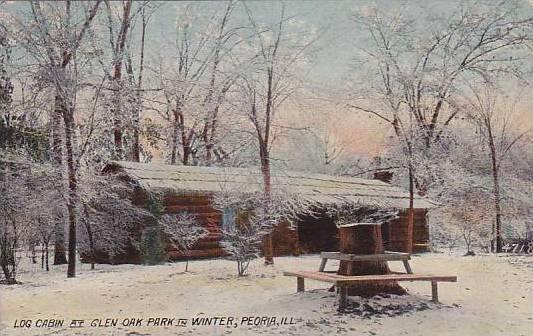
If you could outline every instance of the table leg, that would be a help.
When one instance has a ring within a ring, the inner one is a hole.
[[[319,268],[319,272],[323,272],[324,270],[328,259],[326,258],[322,258],[321,263]]]
[[[303,277],[297,277],[297,292],[304,292],[305,288],[305,286],[304,281],[305,281]]]
[[[432,302],[436,303],[440,302],[438,300],[438,294],[437,281],[432,280],[431,282],[432,290]]]
[[[413,272],[408,261],[409,260],[403,260],[403,263],[407,273],[409,274],[413,274]]]
[[[347,303],[347,292],[348,290],[346,286],[339,286],[339,294],[338,311],[340,312],[345,310]]]

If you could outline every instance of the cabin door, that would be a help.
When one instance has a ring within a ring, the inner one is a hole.
[[[299,244],[301,253],[317,253],[327,251],[337,251],[339,239],[338,236],[338,230],[333,219],[325,214],[320,214],[315,217],[309,216],[302,217],[298,224],[298,228]]]

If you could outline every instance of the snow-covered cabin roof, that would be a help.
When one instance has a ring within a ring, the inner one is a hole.
[[[258,168],[215,167],[171,165],[152,163],[141,163],[121,161],[111,161],[103,171],[122,171],[146,190],[161,191],[168,191],[186,194],[211,194],[224,191],[257,192],[262,190],[262,176]],[[405,209],[409,207],[409,196],[407,192],[400,188],[378,180],[291,171],[272,171],[272,189],[289,193],[309,201],[324,204],[354,203],[373,207]],[[414,208],[433,208],[439,204],[429,199],[416,196],[414,202]]]

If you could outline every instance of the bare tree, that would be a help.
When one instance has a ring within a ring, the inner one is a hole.
[[[224,9],[211,15],[207,18],[196,11],[194,6],[188,4],[181,9],[177,25],[175,42],[176,52],[173,63],[169,66],[162,60],[158,72],[163,93],[163,100],[164,112],[159,112],[168,124],[166,139],[168,151],[168,161],[172,164],[179,162],[185,165],[202,163],[209,165],[224,155],[219,143],[222,114],[228,93],[235,81],[235,59],[232,55],[232,50],[243,42],[235,33],[242,28],[229,25],[236,1],[228,1]]]
[[[63,200],[59,199],[53,188],[53,181],[49,174],[54,171],[47,166],[36,165],[21,154],[6,155],[0,163],[0,191],[2,195],[0,199],[0,263],[6,283],[11,284],[16,283],[16,276],[19,259],[18,252],[22,247],[30,246],[35,243],[35,238],[44,236],[44,240],[49,241],[54,231],[54,222],[50,220],[44,225],[32,222],[39,217],[43,218],[53,211],[58,204],[63,205]],[[43,191],[42,197],[36,197],[36,192]]]
[[[132,119],[133,136],[132,137],[132,146],[130,158],[134,161],[140,162],[141,150],[140,136],[141,130],[141,113],[143,98],[142,100],[143,78],[145,67],[145,54],[146,34],[148,25],[153,12],[153,11],[147,9],[148,5],[142,7],[141,12],[141,32],[140,41],[139,64],[136,82],[136,89],[135,102],[132,111],[133,114]],[[126,69],[130,79],[130,81],[135,81],[131,55],[129,55]]]
[[[21,234],[22,215],[21,211],[24,197],[26,193],[24,189],[24,182],[20,175],[14,174],[11,168],[7,166],[0,171],[0,189],[2,196],[0,199],[0,263],[6,284],[12,284],[16,283],[16,278],[18,262],[17,250],[22,239]]]
[[[3,120],[4,117],[10,109],[13,98],[12,96],[14,88],[11,77],[8,73],[7,68],[10,62],[12,50],[8,36],[8,33],[5,27],[0,26],[0,116]]]
[[[513,147],[519,145],[531,131],[530,129],[520,132],[515,132],[511,126],[512,106],[510,111],[500,106],[498,90],[493,84],[485,83],[480,90],[471,86],[474,98],[471,101],[469,115],[479,129],[489,150],[488,150],[491,166],[491,171],[493,186],[493,198],[495,213],[495,225],[493,229],[493,235],[495,242],[492,246],[492,250],[498,252],[502,252],[502,202],[501,179],[501,169],[502,165],[510,156]]]
[[[198,127],[201,122],[203,112],[198,102],[194,102],[195,98],[199,95],[198,91],[202,89],[201,80],[208,68],[210,57],[206,51],[208,43],[208,36],[203,34],[194,39],[190,20],[193,15],[192,7],[188,6],[184,9],[177,26],[176,37],[176,67],[172,67],[173,73],[169,76],[161,64],[159,71],[166,105],[165,119],[169,122],[168,138],[169,160],[170,164],[175,164],[179,161],[186,166],[192,161],[192,157],[196,155],[198,138]]]
[[[503,2],[482,6],[477,3],[464,3],[445,20],[428,15],[426,21],[412,20],[404,7],[388,16],[375,9],[358,14],[353,19],[367,33],[369,48],[360,48],[363,55],[362,63],[371,70],[373,75],[356,85],[357,92],[353,100],[347,106],[357,111],[369,114],[390,125],[400,140],[404,143],[409,179],[410,207],[408,227],[412,228],[414,187],[424,196],[428,190],[428,183],[417,178],[413,170],[414,151],[419,147],[425,155],[429,156],[434,143],[439,142],[444,130],[455,118],[462,109],[459,103],[466,78],[483,78],[487,80],[506,74],[521,74],[522,53],[530,42],[532,17],[521,15],[518,2]],[[420,141],[424,146],[414,143],[413,130],[416,135],[416,141]]]
[[[109,1],[105,1],[105,11],[107,19],[106,26],[109,39],[110,60],[101,60],[110,91],[108,102],[112,120],[113,158],[120,160],[128,158],[138,162],[140,158],[140,143],[139,139],[140,125],[140,112],[142,101],[141,96],[145,57],[145,46],[146,32],[151,14],[154,6],[150,6],[149,1],[134,2],[127,0],[118,5]],[[139,56],[139,66],[137,78],[135,78],[131,47],[132,33],[139,15],[141,19]]]
[[[29,202],[27,209],[31,223],[26,223],[40,242],[42,246],[41,259],[41,266],[49,272],[49,246],[56,231],[56,223],[64,221],[62,217],[65,212],[65,199],[63,196],[63,186],[61,182],[61,178],[57,176],[57,172],[53,167],[48,164],[33,164],[31,173],[27,178],[27,186],[32,192],[28,200]]]
[[[74,7],[72,1],[66,1],[63,8],[57,4],[47,4],[44,8],[39,1],[31,1],[31,16],[29,24],[20,23],[21,27],[17,38],[27,52],[38,64],[42,75],[41,80],[46,81],[53,89],[55,98],[54,110],[51,114],[53,141],[53,156],[58,170],[62,171],[61,166],[65,165],[68,194],[67,202],[69,247],[68,252],[68,264],[67,277],[74,277],[76,264],[76,212],[78,193],[76,146],[75,134],[76,130],[75,119],[78,73],[79,69],[77,61],[81,47],[101,4],[101,0],[88,3],[80,4]],[[56,253],[60,253],[62,248],[61,239],[55,239],[59,242]],[[58,232],[62,232],[62,225],[58,224]],[[63,146],[65,150],[65,161],[63,161]],[[77,20],[79,14],[83,19]],[[55,21],[58,25],[51,25]],[[62,140],[64,135],[64,145]]]
[[[221,159],[224,154],[222,148],[217,148],[219,141],[219,136],[221,125],[220,121],[223,104],[226,101],[228,93],[235,83],[236,78],[236,74],[231,71],[234,69],[228,69],[228,63],[227,59],[232,55],[232,51],[244,41],[238,38],[237,33],[244,28],[238,26],[234,27],[230,26],[231,15],[235,7],[236,1],[229,0],[223,13],[218,20],[215,30],[215,38],[212,44],[212,59],[210,63],[208,88],[202,105],[207,109],[207,113],[201,133],[203,142],[205,155],[204,159],[206,164],[209,165],[214,161],[214,156]]]
[[[482,78],[487,80],[503,74],[521,74],[522,52],[531,40],[531,25],[533,18],[521,14],[518,2],[502,1],[494,5],[481,6],[477,3],[467,3],[457,8],[451,16],[443,20],[428,15],[426,20],[419,27],[408,16],[406,8],[387,16],[377,10],[355,16],[354,20],[368,33],[370,48],[360,48],[366,60],[378,74],[376,81],[360,89],[356,104],[347,104],[351,108],[370,114],[391,125],[398,136],[406,132],[405,118],[411,116],[418,127],[425,131],[424,140],[428,148],[442,133],[442,128],[448,125],[460,111],[457,99],[466,78]],[[362,100],[362,96],[379,98]],[[374,103],[370,107],[364,103]]]
[[[131,24],[131,18],[132,0],[127,0],[122,2],[122,15],[120,19],[119,32],[115,35],[113,27],[113,14],[110,2],[105,1],[109,25],[109,31],[111,47],[113,52],[113,56],[111,82],[113,93],[111,112],[113,116],[113,132],[115,151],[115,155],[118,160],[123,159],[123,139],[122,122],[123,114],[121,110],[121,105],[119,101],[123,92],[122,88],[122,73],[125,54],[126,43]]]
[[[307,57],[310,48],[317,38],[308,30],[306,38],[299,36],[295,39],[294,35],[288,32],[288,26],[293,18],[286,16],[285,5],[281,4],[279,17],[274,25],[268,26],[261,25],[253,16],[249,8],[245,6],[251,28],[251,34],[250,43],[252,54],[249,68],[241,73],[239,85],[243,95],[242,104],[248,118],[252,125],[257,143],[259,158],[263,179],[264,195],[268,199],[272,193],[271,170],[271,149],[274,141],[275,127],[275,121],[279,108],[300,88],[296,74],[300,62]],[[268,234],[265,243],[265,264],[273,264],[272,240]]]

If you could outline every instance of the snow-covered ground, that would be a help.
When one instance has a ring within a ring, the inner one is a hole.
[[[275,266],[264,266],[259,259],[252,264],[247,277],[237,278],[235,263],[224,260],[191,261],[189,273],[183,273],[184,263],[170,263],[158,266],[124,265],[117,266],[97,265],[97,270],[89,271],[89,265],[80,265],[76,279],[66,279],[64,266],[54,268],[48,273],[24,260],[19,277],[22,284],[11,286],[0,286],[0,335],[255,335],[259,334],[314,335],[342,334],[351,335],[519,335],[530,336],[533,330],[533,265],[531,257],[503,256],[485,256],[467,257],[445,254],[426,254],[413,257],[411,264],[415,273],[458,275],[458,283],[439,283],[440,305],[429,302],[431,290],[428,282],[401,283],[410,292],[408,296],[375,298],[371,300],[354,297],[348,313],[337,314],[334,293],[327,292],[328,284],[306,279],[306,293],[296,293],[296,279],[282,276],[282,270],[315,270],[319,264],[318,256],[276,258]],[[230,326],[192,326],[192,317],[226,317],[223,323]],[[43,328],[44,320],[64,320],[62,326],[55,328]],[[172,326],[154,326],[157,318],[173,318]],[[82,328],[70,328],[71,320],[85,320]],[[400,271],[403,264],[390,261],[391,268]],[[24,324],[21,320],[31,320],[31,328],[14,326]],[[187,319],[187,326],[178,326],[180,318]],[[140,326],[125,326],[134,319]],[[247,323],[260,323],[262,317],[263,324],[255,326]],[[327,268],[335,268],[335,263],[330,263]]]

